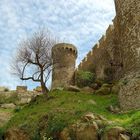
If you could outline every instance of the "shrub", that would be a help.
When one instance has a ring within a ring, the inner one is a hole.
[[[0,140],[1,140],[5,139],[3,138],[4,136],[4,131],[1,127],[0,129]]]
[[[100,89],[99,89],[94,93],[101,95],[107,95],[111,93],[111,91],[112,85],[108,84],[103,84]]]
[[[8,92],[9,90],[10,89],[6,87],[4,90],[4,92]]]
[[[92,73],[88,71],[78,71],[76,74],[76,84],[77,86],[83,88],[81,87],[90,86],[95,80],[95,74]]]
[[[16,113],[21,111],[21,107],[20,106],[16,106],[16,108],[14,110],[15,114]]]

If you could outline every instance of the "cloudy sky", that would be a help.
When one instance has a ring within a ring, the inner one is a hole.
[[[114,0],[0,0],[0,86],[7,86],[13,89],[18,85],[29,85],[29,88],[33,88],[35,85],[31,82],[21,82],[18,78],[11,75],[10,68],[9,66],[12,61],[12,57],[15,53],[16,49],[18,46],[18,42],[27,36],[31,35],[39,27],[43,27],[47,28],[55,35],[66,42],[74,44],[77,48],[79,53],[77,61],[77,65],[100,38],[105,32],[108,26],[112,21],[115,15],[115,11]]]

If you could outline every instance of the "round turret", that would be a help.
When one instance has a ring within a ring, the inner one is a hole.
[[[74,84],[74,80],[75,64],[77,56],[77,51],[76,47],[71,44],[63,43],[58,43],[60,44],[56,44],[52,49],[53,66],[52,79],[52,89],[59,87],[66,87],[66,86]]]

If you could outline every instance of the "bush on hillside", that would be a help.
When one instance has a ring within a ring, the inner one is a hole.
[[[81,88],[83,87],[90,86],[95,80],[95,74],[88,71],[78,71],[76,74],[76,85]]]

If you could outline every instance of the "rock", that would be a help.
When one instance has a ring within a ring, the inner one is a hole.
[[[93,90],[97,90],[101,87],[96,83],[92,84],[90,86]]]
[[[5,133],[4,138],[4,140],[30,140],[28,135],[23,131],[19,129],[10,129]]]
[[[16,105],[12,103],[8,103],[10,104],[3,104],[2,103],[1,108],[8,109],[15,109]]]
[[[83,120],[87,122],[95,119],[95,117],[93,113],[89,112],[90,113],[86,113],[82,118]]]
[[[97,104],[94,100],[90,99],[89,101],[88,99],[88,103],[92,105],[97,105]]]
[[[90,87],[84,87],[80,90],[83,92],[89,94],[93,94],[94,90]]]
[[[96,122],[91,123],[93,124],[86,123],[82,123],[78,125],[76,132],[76,140],[98,140],[98,127],[96,123]]]
[[[130,140],[130,137],[124,134],[120,134],[119,136],[119,140]]]
[[[102,140],[120,140],[120,135],[125,133],[125,129],[121,127],[115,126],[117,127],[113,127],[108,130],[104,132],[104,134],[101,139]]]
[[[88,124],[90,123],[80,123],[72,125],[67,128],[64,129],[60,134],[60,140],[73,140],[71,139],[80,140],[98,140],[98,127],[96,123],[97,122],[91,122],[93,123]]]
[[[53,91],[57,90],[62,91],[65,89],[62,87],[57,87],[53,89]]]
[[[6,112],[0,112],[0,127],[1,127],[9,121],[12,116],[12,113]]]
[[[27,92],[27,86],[17,86],[16,89],[17,92],[20,93]]]
[[[68,131],[71,131],[67,128],[64,128],[62,132],[60,134],[60,140],[71,140],[70,136],[70,132]]]
[[[120,88],[119,84],[116,84],[112,87],[111,92],[114,94],[118,94],[120,89]]]
[[[121,112],[120,108],[116,106],[114,107],[111,105],[107,108],[110,112],[115,113],[120,113]]]
[[[97,121],[98,119],[103,121],[107,121],[108,120],[101,115],[96,115],[96,117]]]
[[[71,86],[67,86],[65,89],[68,91],[79,92],[80,92],[80,88],[79,88],[76,86],[69,85]]]
[[[17,102],[18,105],[22,105],[27,104],[31,101],[32,98],[21,98],[20,101]]]
[[[101,95],[107,95],[111,93],[111,85],[109,84],[103,84],[101,88],[96,91],[95,93]]]

